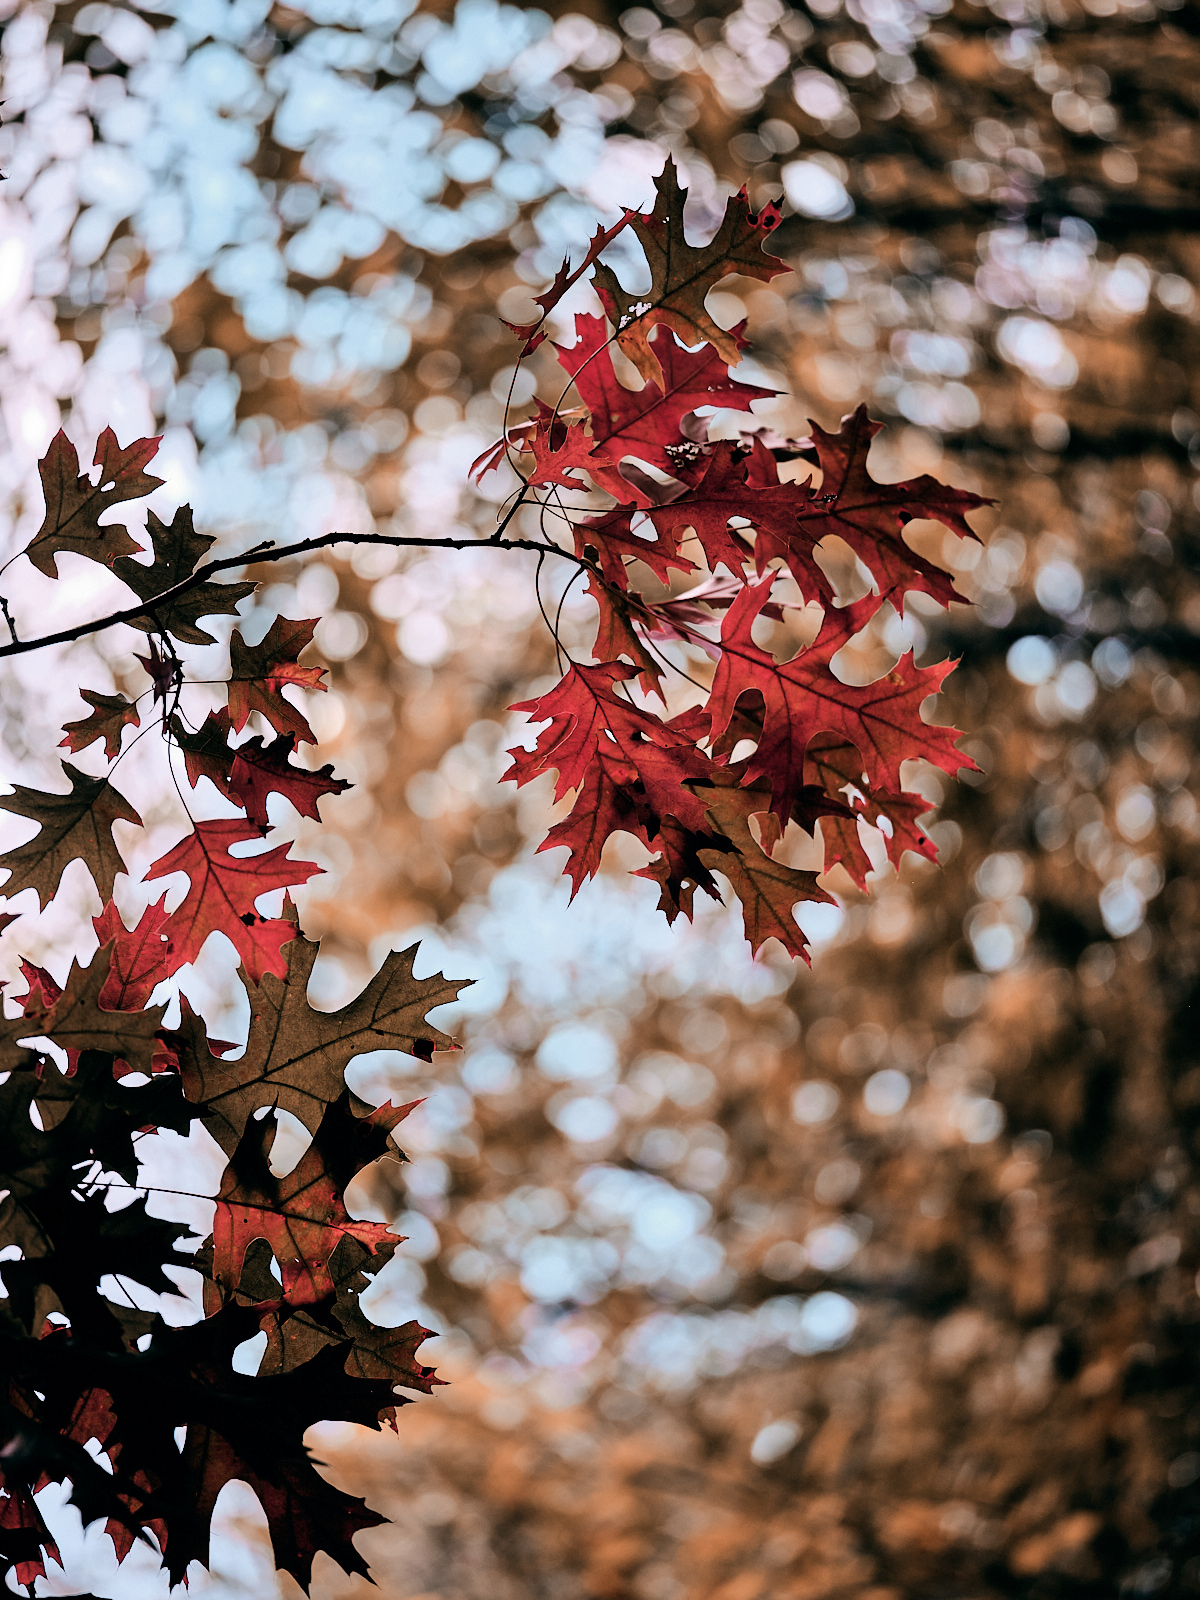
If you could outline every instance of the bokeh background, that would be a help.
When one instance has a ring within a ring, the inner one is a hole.
[[[888,425],[871,456],[879,478],[927,471],[999,499],[957,558],[973,608],[920,608],[885,643],[963,659],[941,704],[983,773],[956,785],[913,771],[938,811],[939,872],[911,857],[818,921],[813,969],[746,957],[736,918],[715,908],[670,931],[620,851],[570,909],[556,856],[532,854],[551,816],[549,793],[497,785],[520,724],[505,708],[548,683],[554,660],[521,556],[360,550],[262,573],[261,614],[314,615],[335,688],[316,707],[321,754],[359,787],[323,804],[326,826],[279,821],[329,872],[298,895],[307,932],[324,940],[312,999],[331,1006],[354,993],[389,949],[423,938],[426,964],[480,980],[446,1021],[467,1047],[455,1057],[367,1064],[359,1081],[428,1095],[404,1142],[412,1160],[391,1203],[410,1238],[373,1292],[379,1321],[422,1317],[448,1388],[402,1412],[398,1437],[331,1429],[319,1444],[335,1475],[393,1520],[361,1541],[387,1600],[781,1600],[1187,1595],[1200,1592],[1197,808],[1200,165],[1200,12],[1151,0],[661,0],[659,6],[411,4],[406,0],[183,0],[155,7],[3,2],[0,222],[0,522],[7,551],[23,547],[41,519],[36,460],[62,421],[75,441],[163,432],[164,508],[188,498],[223,549],[335,530],[490,531],[508,482],[466,483],[467,464],[500,431],[516,347],[502,326],[618,205],[642,203],[667,152],[690,183],[689,225],[703,235],[735,188],[787,200],[776,247],[794,272],[764,286],[730,278],[710,301],[723,324],[750,319],[745,375],[786,392],[754,409],[780,430],[832,424],[861,399]],[[53,783],[58,722],[79,712],[74,685],[145,687],[117,633],[0,672],[7,779]],[[260,1519],[233,1495],[207,1594],[295,1594],[271,1572]],[[94,1530],[45,1592],[165,1595],[147,1551],[119,1571]],[[84,617],[109,597],[91,566],[49,590],[14,567],[6,594]],[[22,953],[52,959],[86,894],[23,924]],[[557,397],[547,345],[512,390],[520,415],[536,379]],[[369,1592],[323,1562],[313,1592],[337,1600]],[[586,649],[588,604],[566,600],[566,635]],[[228,966],[193,981],[216,1017]],[[175,801],[166,794],[147,820],[170,831]]]

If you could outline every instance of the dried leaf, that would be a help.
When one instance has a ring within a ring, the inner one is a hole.
[[[125,556],[113,563],[113,571],[140,599],[150,601],[190,577],[215,541],[210,537],[195,533],[190,506],[181,506],[168,526],[152,511],[148,512],[147,527],[155,560],[149,566]],[[181,641],[199,645],[213,643],[215,637],[197,624],[200,617],[235,614],[238,602],[253,591],[257,585],[249,580],[229,583],[206,582],[128,624],[147,633],[168,632]]]
[[[112,761],[119,752],[124,726],[141,726],[136,704],[119,695],[109,695],[81,688],[80,695],[94,709],[88,717],[63,725],[63,731],[68,736],[60,742],[60,748],[68,748],[75,754],[88,747],[98,739],[104,739],[106,760]]]
[[[57,578],[56,556],[66,553],[78,554],[110,567],[117,559],[138,553],[142,548],[121,524],[99,525],[98,518],[114,504],[145,497],[165,481],[146,474],[142,468],[157,453],[159,438],[138,440],[122,451],[111,428],[104,430],[97,443],[94,465],[102,468],[97,485],[79,471],[77,450],[60,429],[39,465],[46,506],[44,523],[24,553],[45,577]]]
[[[12,794],[0,798],[0,809],[38,821],[40,830],[31,840],[0,856],[0,865],[11,869],[11,876],[2,888],[9,900],[26,888],[35,888],[40,908],[55,896],[64,869],[75,859],[82,859],[92,877],[103,902],[111,898],[116,875],[126,870],[111,831],[118,820],[140,825],[141,817],[107,779],[92,779],[68,763],[62,764],[72,786],[68,794],[47,793],[16,785]]]
[[[683,218],[684,198],[673,159],[668,159],[656,183],[657,201],[652,214],[626,213],[647,257],[653,279],[648,292],[635,294],[624,290],[612,269],[600,262],[595,267],[594,286],[616,331],[617,342],[645,380],[665,387],[663,369],[648,335],[655,324],[664,324],[691,347],[707,340],[729,366],[740,360],[736,335],[717,326],[704,304],[706,294],[722,279],[733,272],[765,282],[790,269],[764,254],[763,245],[780,220],[779,206],[769,202],[759,214],[751,213],[744,190],[729,199],[720,228],[707,246],[693,246],[686,241]]]
[[[251,712],[259,711],[279,734],[292,734],[298,741],[314,743],[312,731],[301,710],[282,698],[282,690],[289,685],[309,689],[326,689],[321,679],[325,668],[298,666],[297,657],[311,641],[315,628],[314,620],[299,621],[277,617],[258,646],[247,646],[236,629],[230,642],[229,715],[234,732],[242,731]]]

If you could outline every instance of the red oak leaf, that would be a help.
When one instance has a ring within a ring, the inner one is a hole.
[[[533,453],[534,465],[528,469],[528,483],[539,486],[557,485],[572,489],[586,487],[582,480],[571,473],[587,472],[595,476],[598,469],[615,468],[615,460],[595,452],[595,443],[582,422],[568,423],[538,399],[538,413],[533,428],[521,436],[520,445],[523,454]]]
[[[258,645],[248,647],[236,629],[230,640],[231,671],[228,694],[230,722],[235,732],[241,732],[252,710],[260,712],[278,733],[291,733],[300,741],[315,742],[310,726],[300,710],[282,697],[282,690],[289,686],[323,690],[323,666],[299,667],[297,657],[311,641],[316,624],[314,620],[299,621],[278,617]]]
[[[207,777],[220,793],[228,797],[231,770],[234,754],[228,743],[231,727],[228,708],[223,707],[210,713],[197,732],[191,732],[177,714],[169,722],[170,733],[183,753],[188,781],[195,788],[203,777]]]
[[[591,651],[596,662],[613,662],[625,656],[637,666],[643,691],[655,694],[666,703],[662,688],[663,664],[648,645],[647,639],[653,636],[653,617],[638,593],[625,593],[604,583],[595,572],[591,572],[586,591],[597,603],[599,613],[596,637]]]
[[[869,785],[882,791],[900,791],[900,763],[921,756],[950,773],[975,764],[954,746],[959,730],[923,724],[918,713],[924,700],[939,689],[956,664],[950,660],[926,669],[915,668],[910,652],[884,678],[862,687],[843,683],[832,674],[830,660],[876,607],[872,598],[838,612],[828,612],[814,645],[783,664],[752,640],[751,626],[770,598],[771,579],[747,587],[731,606],[722,627],[721,654],[708,704],[712,735],[717,738],[729,727],[741,696],[754,692],[761,697],[765,712],[758,747],[747,763],[746,783],[766,777],[772,788],[771,809],[785,827],[791,813],[793,796],[802,788],[805,754],[814,734],[833,733],[859,750]]]
[[[170,935],[172,920],[165,911],[165,894],[146,908],[134,929],[127,929],[114,903],[110,901],[92,923],[102,948],[112,942],[112,952],[108,975],[100,992],[100,1005],[107,1010],[140,1010],[145,1007],[154,988],[174,967],[168,964],[172,943]]]
[[[374,1253],[382,1246],[395,1246],[398,1237],[382,1224],[353,1220],[344,1208],[343,1197],[346,1174],[333,1171],[338,1163],[327,1160],[323,1135],[330,1120],[344,1121],[337,1104],[330,1107],[307,1150],[296,1166],[282,1178],[272,1174],[268,1159],[276,1128],[273,1119],[249,1122],[224,1174],[213,1222],[213,1278],[226,1296],[236,1290],[247,1248],[256,1239],[265,1238],[281,1268],[287,1270],[284,1295],[290,1305],[315,1304],[338,1290],[329,1264],[336,1248],[346,1236],[356,1239]]]
[[[671,570],[687,572],[696,570],[693,562],[679,555],[677,542],[669,536],[665,539],[648,518],[631,505],[623,505],[599,517],[592,517],[574,524],[575,553],[597,560],[606,582],[625,590],[628,585],[626,559],[636,559],[648,566],[661,583],[668,584]],[[639,524],[635,532],[635,517]]]
[[[863,561],[878,582],[880,599],[893,598],[901,611],[905,592],[926,592],[944,605],[964,598],[955,590],[950,574],[921,557],[904,542],[901,531],[907,522],[920,517],[939,521],[962,537],[979,539],[966,521],[966,512],[996,503],[971,492],[944,485],[928,475],[900,483],[878,484],[871,478],[866,464],[870,443],[883,425],[870,421],[865,406],[859,406],[834,435],[810,423],[824,479],[813,510],[805,515],[805,536],[815,543],[831,534],[838,534]]]
[[[27,992],[20,998],[23,1016],[30,1017],[49,1013],[61,998],[62,988],[53,978],[49,972],[22,957],[20,964],[20,969],[28,984]]]
[[[265,919],[253,910],[256,898],[274,889],[299,885],[321,869],[314,863],[288,860],[286,844],[254,856],[233,857],[229,846],[260,837],[256,826],[243,818],[197,822],[193,831],[151,866],[148,881],[176,872],[186,872],[191,884],[184,900],[170,915],[173,937],[165,975],[196,959],[209,934],[222,931],[235,945],[250,976],[257,984],[266,971],[283,978],[287,970],[281,947],[296,937],[296,923],[285,918]]]
[[[521,785],[554,767],[558,769],[556,799],[575,789],[581,790],[570,815],[553,829],[541,849],[566,844],[571,852],[567,869],[575,889],[598,868],[604,841],[615,831],[630,831],[647,843],[657,836],[661,820],[670,817],[691,829],[704,828],[704,810],[686,783],[707,778],[711,766],[692,741],[613,693],[613,685],[637,676],[637,667],[611,662],[592,667],[575,665],[549,694],[511,708],[528,712],[533,721],[551,720],[532,751],[513,749],[514,765],[505,776]]]
[[[620,663],[604,663],[592,667],[574,664],[556,687],[538,699],[514,704],[510,709],[526,712],[534,722],[550,721],[531,751],[520,747],[508,751],[514,764],[503,777],[521,786],[549,770],[557,769],[556,800],[585,784],[590,766],[601,750],[612,759],[624,758],[646,785],[648,795],[657,815],[679,814],[678,806],[692,812],[695,798],[678,786],[685,778],[705,775],[708,763],[696,752],[693,742],[614,693],[614,685],[637,676],[637,668]]]
[[[576,343],[571,347],[556,346],[559,362],[573,379],[580,396],[591,413],[591,431],[597,450],[611,457],[632,456],[674,477],[678,464],[666,450],[682,442],[681,424],[685,416],[701,407],[722,407],[747,411],[753,398],[774,398],[774,391],[735,381],[717,352],[706,345],[695,351],[682,347],[668,330],[657,330],[652,344],[663,374],[663,383],[649,382],[639,391],[632,391],[618,381],[612,360],[605,319],[582,314],[575,317]],[[603,468],[591,470],[597,482],[621,500],[628,499],[630,484],[620,473]],[[738,345],[743,343],[744,322],[729,332]]]
[[[603,516],[575,523],[573,530],[577,554],[597,563],[601,571],[589,573],[588,593],[596,600],[600,614],[593,654],[598,661],[614,661],[625,654],[638,666],[646,692],[660,693],[661,666],[634,627],[635,619],[644,619],[646,633],[653,633],[653,620],[639,594],[629,592],[627,558],[644,561],[661,583],[668,583],[671,570],[694,571],[693,564],[676,553],[672,545],[662,539],[643,516],[641,522],[654,539],[645,538],[633,531],[633,518],[638,514],[632,506],[622,506]]]
[[[112,696],[81,688],[80,695],[93,709],[89,716],[64,725],[63,730],[67,737],[60,742],[60,748],[68,748],[75,754],[101,738],[105,739],[105,758],[111,761],[119,751],[123,729],[127,725],[138,727],[140,722],[136,704],[119,695]]]
[[[840,861],[860,888],[865,888],[866,875],[874,869],[859,832],[859,820],[880,830],[889,856],[898,865],[904,850],[911,850],[936,863],[936,846],[920,828],[917,819],[931,809],[929,801],[917,793],[869,790],[862,772],[862,762],[856,748],[828,735],[819,735],[809,743],[805,774],[816,778],[829,793],[846,792],[855,809],[851,816],[826,816],[821,818],[821,833],[825,848],[825,871]]]
[[[232,753],[233,761],[226,791],[233,800],[244,808],[251,819],[264,828],[268,825],[267,798],[270,793],[281,794],[301,814],[320,821],[317,802],[322,795],[341,793],[351,786],[348,781],[334,777],[331,764],[314,771],[293,765],[288,759],[294,748],[295,740],[292,734],[282,734],[268,745],[261,739],[249,739]]]
[[[831,599],[833,592],[828,579],[814,558],[814,549],[824,533],[814,534],[801,517],[812,503],[808,486],[779,482],[776,462],[761,442],[755,441],[749,454],[732,441],[719,441],[713,448],[705,473],[688,492],[667,504],[649,509],[647,515],[657,529],[678,545],[687,529],[693,528],[703,547],[711,571],[723,564],[737,578],[752,554],[746,532],[730,528],[731,518],[745,519],[758,533],[753,553],[760,574],[772,558],[783,558],[805,598]]]

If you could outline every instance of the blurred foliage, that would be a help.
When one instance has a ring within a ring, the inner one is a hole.
[[[427,1094],[402,1195],[406,1233],[378,1312],[396,1322],[423,1303],[449,1389],[405,1412],[399,1443],[343,1437],[335,1470],[396,1522],[362,1541],[385,1593],[403,1600],[584,1596],[682,1600],[1195,1594],[1200,1589],[1197,1124],[1197,668],[1198,13],[1145,0],[837,0],[547,9],[317,3],[291,8],[181,1],[177,16],[94,4],[20,7],[5,27],[7,218],[31,241],[5,305],[3,494],[16,541],[40,422],[61,404],[80,436],[109,420],[116,372],[162,424],[213,530],[227,538],[362,525],[490,527],[496,508],[466,491],[465,466],[500,427],[514,349],[503,330],[602,213],[637,200],[668,150],[690,177],[698,232],[732,186],[789,200],[780,246],[795,275],[711,297],[723,324],[749,317],[747,374],[785,379],[793,397],[756,409],[781,432],[832,424],[859,399],[891,423],[872,455],[876,477],[929,471],[1000,500],[982,551],[953,551],[975,609],[915,610],[879,647],[962,655],[942,716],[971,729],[982,778],[940,791],[942,874],[909,858],[864,900],[850,892],[811,972],[743,960],[720,913],[670,935],[648,926],[651,900],[607,874],[572,907],[524,842],[545,828],[548,795],[497,788],[513,700],[536,692],[551,664],[523,572],[494,554],[316,563],[273,581],[292,615],[329,611],[317,638],[335,673],[319,753],[364,787],[328,803],[337,887],[302,913],[324,944],[314,997],[331,1006],[422,924],[481,985],[452,1020],[468,1051],[402,1079]],[[9,728],[27,718],[31,679],[3,686]]]

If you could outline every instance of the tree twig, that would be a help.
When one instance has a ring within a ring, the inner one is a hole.
[[[519,506],[520,500],[509,511],[496,534],[487,539],[463,539],[336,532],[277,547],[268,541],[239,554],[210,561],[176,585],[145,602],[57,632],[26,640],[18,640],[4,601],[0,604],[13,636],[12,642],[0,647],[0,658],[24,654],[53,645],[73,642],[116,625],[154,616],[153,612],[203,585],[215,574],[257,562],[273,562],[343,543],[404,547],[457,549],[525,549],[544,555],[556,554],[581,566],[590,566],[583,558],[552,543],[521,539],[496,542]]]

